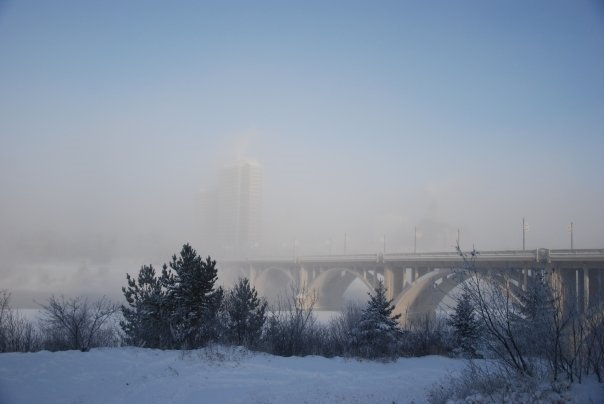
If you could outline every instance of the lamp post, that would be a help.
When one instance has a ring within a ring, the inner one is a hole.
[[[344,255],[346,255],[347,251],[347,233],[345,233],[344,236]]]
[[[574,249],[574,223],[572,220],[568,228],[570,233],[570,246],[571,250]]]
[[[417,227],[414,227],[414,253],[417,253]]]
[[[528,223],[525,223],[525,219],[523,216],[522,221],[522,232],[523,242],[522,240],[523,248],[523,252],[525,249],[525,237],[526,233],[529,229],[529,227]]]

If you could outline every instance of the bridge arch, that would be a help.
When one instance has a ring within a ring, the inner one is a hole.
[[[394,313],[401,314],[403,319],[411,320],[419,316],[427,314],[434,315],[439,305],[445,296],[449,295],[452,290],[469,278],[464,272],[451,269],[436,269],[420,277],[412,283],[406,286],[395,298],[393,303],[395,307]]]
[[[473,272],[456,269],[437,269],[424,275],[408,286],[394,299],[395,313],[402,315],[403,320],[412,320],[424,315],[434,316],[442,300],[461,284],[469,280],[472,276],[476,275],[483,280],[489,278],[489,283],[503,290],[510,288],[510,295],[514,302],[521,303],[517,291],[523,288],[518,279],[522,275],[520,270],[507,268],[491,273],[481,271]]]
[[[254,277],[253,284],[261,296],[265,297],[269,303],[276,303],[278,299],[286,296],[289,292],[289,288],[297,284],[298,280],[294,276],[290,268],[276,267],[268,267],[270,268],[263,269]]]
[[[363,275],[365,272],[361,270],[357,270],[345,267],[336,267],[324,270],[309,284],[309,290],[316,293],[317,297],[317,308],[328,310],[340,310],[344,305],[344,293],[357,278],[367,287],[368,291],[372,291],[376,285],[369,279]]]

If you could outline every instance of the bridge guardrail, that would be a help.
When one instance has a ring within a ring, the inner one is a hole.
[[[331,263],[338,262],[345,263],[364,263],[391,263],[399,261],[416,262],[429,261],[462,263],[464,259],[456,252],[424,252],[419,253],[361,254],[333,255],[321,255],[290,257],[258,257],[246,259],[220,261],[224,264],[239,264],[243,263],[252,264],[271,263],[288,265],[310,263]],[[514,262],[559,262],[579,261],[594,262],[604,262],[604,249],[561,249],[557,250],[540,248],[533,250],[478,251],[476,262],[492,261],[503,262],[507,261]]]

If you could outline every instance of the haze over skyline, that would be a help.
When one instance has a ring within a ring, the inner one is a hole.
[[[342,251],[346,232],[348,252],[379,252],[385,235],[387,252],[412,252],[414,226],[419,229],[418,251],[452,250],[459,227],[464,249],[522,249],[521,217],[530,224],[526,248],[568,248],[568,223],[575,221],[575,248],[604,248],[604,7],[600,1],[481,2],[256,2],[108,2],[89,4],[73,1],[43,2],[0,1],[0,276],[2,289],[64,293],[76,290],[119,290],[127,272],[134,273],[143,264],[161,265],[187,241],[203,255],[212,254],[200,242],[200,192],[213,186],[221,167],[247,158],[261,162],[264,172],[264,251],[291,256],[295,239],[299,255]]]

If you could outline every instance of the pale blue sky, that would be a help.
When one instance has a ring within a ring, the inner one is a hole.
[[[86,252],[56,253],[61,259],[88,262],[98,240],[106,240],[115,256],[130,254],[142,264],[160,249],[165,259],[184,242],[198,240],[197,192],[210,186],[218,167],[238,157],[255,158],[265,167],[267,246],[280,240],[299,238],[301,251],[318,252],[328,239],[350,238],[351,248],[372,252],[380,248],[379,236],[386,234],[393,250],[408,251],[412,246],[412,228],[423,228],[424,249],[450,249],[458,227],[466,240],[484,249],[521,247],[520,222],[524,215],[531,225],[528,247],[568,247],[567,223],[575,220],[579,247],[604,247],[604,7],[601,1],[543,1],[472,1],[162,2],[0,1],[0,233],[6,256],[19,257],[14,246],[56,240],[53,248]],[[1,264],[0,273],[13,273],[15,264]],[[108,269],[122,276],[124,271],[107,264]]]

